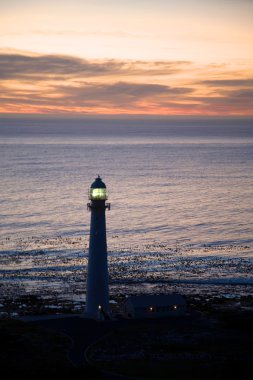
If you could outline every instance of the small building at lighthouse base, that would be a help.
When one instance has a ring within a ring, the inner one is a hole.
[[[131,296],[127,298],[123,305],[123,316],[126,318],[150,318],[169,317],[173,317],[184,316],[187,310],[185,298],[181,295],[176,293],[165,295],[151,295]]]

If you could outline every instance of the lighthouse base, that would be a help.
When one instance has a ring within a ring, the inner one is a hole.
[[[98,321],[112,320],[112,315],[108,313],[102,313],[99,311],[96,313],[91,313],[87,311],[85,311],[85,312],[82,316],[83,318],[88,319],[92,319]]]

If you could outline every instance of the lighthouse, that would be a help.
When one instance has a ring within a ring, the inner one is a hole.
[[[110,209],[110,204],[105,202],[108,198],[107,193],[106,186],[99,175],[91,185],[88,196],[90,201],[87,205],[88,210],[91,212],[89,249],[86,300],[86,310],[87,314],[96,319],[104,319],[109,318],[110,314],[109,301],[108,272],[107,253],[106,224],[105,211]]]

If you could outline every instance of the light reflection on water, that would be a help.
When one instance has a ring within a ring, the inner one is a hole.
[[[111,281],[135,280],[156,281],[168,280],[172,281],[221,281],[251,283],[253,228],[252,178],[253,148],[252,138],[234,138],[228,135],[222,138],[182,137],[176,135],[152,136],[126,136],[116,137],[112,133],[109,137],[84,135],[79,138],[71,136],[45,136],[39,138],[35,136],[4,136],[1,146],[1,246],[2,276],[4,280],[37,281],[39,277],[43,284],[56,282],[74,284],[85,281],[90,214],[86,209],[88,187],[99,173],[107,185],[112,209],[107,214],[108,246],[110,253]],[[224,261],[223,255],[230,257]]]
[[[88,234],[89,215],[86,211],[87,189],[97,172],[101,174],[108,187],[112,209],[107,218],[109,234],[120,234],[123,245],[130,237],[139,243],[152,239],[164,241],[173,240],[190,239],[193,243],[197,243],[232,240],[247,241],[252,239],[252,146],[213,145],[203,146],[161,144],[153,144],[151,148],[142,143],[138,145],[106,145],[103,149],[99,146],[81,145],[23,145],[4,145],[3,175],[1,183],[2,203],[2,227],[1,232],[4,237],[19,234],[23,236],[83,233]]]

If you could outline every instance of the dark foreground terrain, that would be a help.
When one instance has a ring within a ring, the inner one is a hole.
[[[253,311],[250,305],[252,300],[248,299],[244,304],[239,304],[226,300],[220,300],[218,305],[214,303],[207,305],[200,304],[191,305],[190,312],[186,317],[145,320],[121,320],[97,322],[73,316],[24,322],[8,318],[0,320],[0,342],[1,347],[0,358],[1,372],[6,374],[3,378],[8,378],[45,379],[65,377],[71,379],[115,379],[126,378],[183,380],[190,379],[250,379],[253,372],[253,362],[252,358],[253,336],[252,332],[253,320]]]

